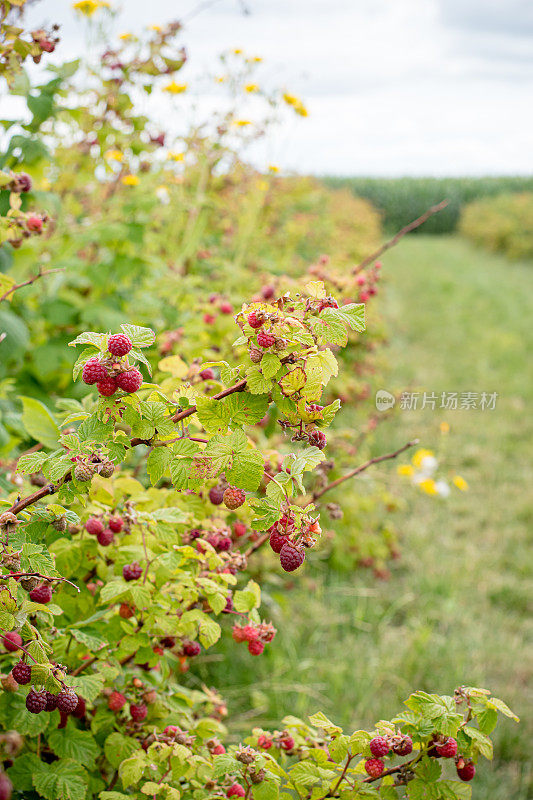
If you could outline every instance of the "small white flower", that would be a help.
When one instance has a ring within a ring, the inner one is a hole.
[[[449,496],[451,491],[449,485],[444,480],[440,480],[435,482],[435,487],[437,491],[440,496],[445,498]]]
[[[432,475],[438,467],[438,463],[437,459],[433,456],[428,455],[423,458],[421,462],[421,469],[423,473],[427,476]]]
[[[156,189],[155,194],[158,199],[162,204],[167,205],[170,203],[170,197],[169,192],[166,186],[160,186]]]

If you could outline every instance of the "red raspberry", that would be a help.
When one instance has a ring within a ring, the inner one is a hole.
[[[20,645],[22,645],[23,641],[22,637],[16,632],[8,632],[2,637],[2,642],[7,651],[14,652],[20,649]]]
[[[203,322],[207,325],[211,325],[216,321],[216,317],[210,313],[206,313],[203,317]]]
[[[326,308],[332,308],[336,309],[339,307],[337,302],[334,298],[330,296],[330,297],[323,299],[320,304],[318,311],[319,313]]]
[[[271,738],[264,734],[260,734],[258,738],[258,747],[262,748],[263,749],[270,749],[272,746],[273,742]]]
[[[129,604],[125,603],[121,603],[119,610],[119,614],[121,618],[126,619],[130,619],[134,614],[134,610]]]
[[[46,697],[46,705],[44,709],[47,712],[51,712],[57,708],[57,696],[47,690],[45,693]]]
[[[241,784],[237,783],[233,783],[227,790],[226,795],[228,798],[233,797],[245,797],[246,792],[244,788]]]
[[[457,773],[459,778],[463,781],[467,782],[472,780],[474,776],[476,771],[475,766],[472,762],[466,762],[463,767],[457,766]]]
[[[100,545],[105,547],[110,545],[114,539],[114,535],[110,528],[105,528],[103,531],[97,534],[97,540]]]
[[[275,288],[271,285],[262,286],[261,293],[264,299],[269,299],[273,297],[275,293]]]
[[[86,384],[91,385],[108,379],[108,374],[104,365],[100,363],[99,359],[96,356],[88,360],[83,367],[82,372],[82,379]]]
[[[16,174],[16,180],[17,186],[20,192],[29,192],[32,187],[32,179],[27,173],[21,172]]]
[[[211,752],[213,755],[217,755],[226,753],[226,751],[225,747],[221,744],[216,744],[216,745],[212,747]]]
[[[38,714],[45,710],[47,700],[45,691],[37,692],[33,689],[31,689],[26,698],[25,704],[28,711],[33,714]]]
[[[117,388],[117,384],[114,378],[107,378],[97,382],[97,389],[100,395],[107,397],[109,397],[115,394]]]
[[[146,717],[148,712],[147,706],[143,703],[135,705],[135,704],[130,705],[130,714],[132,718],[135,722],[139,722],[143,721]]]
[[[209,499],[211,503],[215,505],[219,505],[223,502],[224,496],[224,490],[219,486],[213,486],[209,491]]]
[[[176,645],[176,641],[175,637],[169,636],[161,638],[161,645],[166,648],[172,648]]]
[[[220,312],[226,315],[231,315],[233,312],[233,306],[227,301],[223,301],[220,306]]]
[[[85,528],[90,535],[96,535],[103,532],[104,528],[103,522],[99,518],[95,517],[89,517],[85,524]]]
[[[109,337],[108,344],[108,351],[113,355],[119,357],[126,355],[131,351],[133,345],[129,337],[124,334],[119,333]]]
[[[264,331],[260,331],[257,336],[257,343],[259,347],[265,348],[269,348],[274,345],[276,340],[274,336]]]
[[[226,552],[231,550],[233,543],[230,537],[226,536],[220,536],[216,545],[216,550],[220,552]]]
[[[82,697],[78,696],[78,701],[76,707],[72,713],[73,716],[79,719],[84,718],[86,711],[86,702]]]
[[[117,533],[121,531],[123,527],[124,523],[122,517],[118,516],[111,516],[108,522],[108,526],[113,532]]]
[[[32,601],[42,604],[46,604],[50,602],[52,598],[52,590],[50,586],[46,584],[41,584],[29,592],[29,596]]]
[[[26,221],[26,225],[28,230],[34,232],[41,232],[43,227],[43,219],[37,215],[33,215],[28,217]]]
[[[280,534],[276,527],[274,528],[270,534],[269,543],[272,549],[275,553],[280,554],[283,547],[287,542],[288,538],[286,534],[284,535]]]
[[[135,368],[118,374],[116,381],[119,388],[128,393],[134,393],[141,387],[143,380],[141,372],[138,369]]]
[[[373,758],[367,760],[364,765],[365,770],[370,777],[376,778],[380,776],[383,772],[385,767],[384,763],[381,759],[377,758]]]
[[[137,561],[133,563],[124,565],[122,571],[123,577],[125,581],[131,581],[139,579],[143,573],[143,569]]]
[[[366,303],[368,300],[370,295],[368,291],[363,290],[359,292],[359,301],[362,303]]]
[[[78,704],[78,695],[71,689],[63,689],[56,697],[56,702],[58,710],[66,714],[71,714],[76,708]]]
[[[223,501],[228,509],[233,510],[243,505],[246,499],[246,496],[243,490],[236,487],[228,486],[224,492],[223,497]]]
[[[166,735],[175,737],[175,736],[180,730],[181,729],[177,726],[173,725],[167,725],[163,732]]]
[[[251,655],[257,656],[263,653],[265,646],[263,642],[262,643],[259,639],[255,639],[248,642],[248,649]]]
[[[27,664],[21,661],[12,668],[11,673],[13,677],[19,685],[24,685],[30,683],[31,679],[31,667]]]
[[[108,708],[113,711],[117,712],[123,708],[127,701],[126,697],[121,693],[117,691],[113,691],[108,699]]]
[[[393,745],[393,752],[400,756],[404,756],[408,755],[412,752],[413,748],[413,743],[411,737],[404,735],[400,740]]]
[[[238,521],[234,523],[233,531],[236,538],[239,538],[245,535],[247,531],[247,527],[246,526],[243,522]]]
[[[9,778],[4,772],[0,772],[0,800],[11,800],[12,795],[13,785]]]
[[[234,625],[232,632],[232,636],[235,642],[239,643],[245,641],[249,642],[253,640],[257,639],[257,631],[253,626],[249,625],[242,626]]]
[[[280,744],[281,748],[287,751],[293,750],[295,745],[294,737],[287,735],[281,739]]]
[[[214,379],[215,375],[213,369],[210,368],[206,368],[199,373],[201,378],[204,380],[210,380]]]
[[[389,752],[390,748],[388,741],[382,736],[377,736],[372,739],[369,744],[370,749],[373,756],[379,757],[384,756]]]
[[[295,545],[290,541],[287,541],[283,546],[280,552],[280,562],[284,571],[289,572],[295,571],[297,569],[301,566],[305,559],[305,552],[302,548]]]
[[[310,433],[308,437],[309,445],[314,446],[320,449],[324,449],[327,443],[326,435],[322,431],[318,430],[315,430]]]
[[[248,324],[254,329],[258,329],[264,324],[264,320],[257,316],[256,312],[252,312],[248,315],[247,320]]]
[[[198,655],[201,651],[201,647],[199,643],[195,641],[185,641],[183,644],[183,652],[185,656],[190,657],[194,657]]]
[[[440,756],[444,758],[454,758],[457,753],[457,743],[455,739],[450,736],[444,743],[435,745],[435,748]]]
[[[223,610],[222,613],[230,613],[234,610],[233,599],[231,595],[227,595],[226,605]]]

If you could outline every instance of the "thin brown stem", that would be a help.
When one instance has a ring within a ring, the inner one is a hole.
[[[0,575],[0,581],[8,581],[11,577],[15,579],[25,577],[37,577],[50,582],[65,582],[72,586],[80,593],[80,588],[74,583],[64,577],[56,576],[47,576],[37,572],[15,572],[4,575]]]
[[[18,284],[15,284],[8,289],[0,298],[0,302],[6,300],[10,295],[16,291],[21,288],[32,284],[39,279],[48,275],[59,272],[64,271],[64,268],[56,268],[48,270],[44,270],[41,268],[36,274],[27,280]]]
[[[419,440],[415,439],[407,443],[397,450],[393,452],[372,458],[358,467],[333,481],[320,490],[313,494],[313,500],[316,500],[321,497],[328,491],[338,486],[347,480],[361,473],[373,465],[387,460],[394,459],[406,450],[418,444]]]
[[[450,201],[444,200],[439,203],[431,207],[423,214],[400,230],[389,240],[365,259],[353,269],[353,274],[357,274],[378,258],[385,252],[396,245],[404,236],[417,228],[427,221],[426,220],[446,207]]]

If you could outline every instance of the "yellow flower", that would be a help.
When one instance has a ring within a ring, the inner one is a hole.
[[[122,152],[118,150],[108,150],[105,154],[105,158],[109,160],[111,160],[119,162],[123,161],[124,156]]]
[[[433,457],[434,453],[431,451],[423,448],[421,448],[416,451],[412,457],[412,464],[419,469],[422,465],[423,460],[427,457]]]
[[[238,127],[244,127],[248,126],[252,124],[250,120],[238,119],[240,120],[234,120],[232,124]]]
[[[259,91],[259,88],[258,84],[251,83],[245,85],[245,91],[249,93],[255,93]]]
[[[414,473],[414,468],[413,466],[409,464],[404,464],[406,465],[399,465],[397,468],[397,474],[403,476],[411,477]]]
[[[163,88],[163,91],[173,94],[179,94],[184,93],[187,89],[187,84],[179,84],[173,81],[169,84]]]
[[[221,84],[225,82],[227,78],[225,77],[227,76],[220,76],[215,78],[216,82]]]
[[[429,495],[434,495],[438,494],[438,490],[436,484],[434,480],[430,478],[427,478],[419,482],[418,486],[419,484],[420,489]]]
[[[138,176],[129,174],[122,177],[122,183],[127,186],[136,186],[138,185],[140,181]]]
[[[184,159],[184,153],[180,153],[171,151],[169,151],[166,157],[170,160],[178,162],[182,162]]]
[[[303,117],[308,116],[308,112],[302,101],[297,97],[293,95],[288,93],[284,93],[283,96],[284,101],[298,114]]]
[[[132,34],[127,32],[122,34],[119,37],[120,40],[126,41],[132,38]]]
[[[452,481],[455,486],[461,491],[468,491],[469,487],[468,483],[465,479],[458,475],[457,475],[453,477]]]
[[[440,423],[440,429],[441,433],[445,434],[449,433],[450,429],[450,424],[444,421]]]
[[[261,63],[263,60],[263,58],[258,56],[254,56],[251,60],[256,63]]]
[[[162,27],[158,25],[151,25],[150,27],[149,25],[149,30],[152,30],[159,33],[162,31]]]
[[[243,52],[243,50],[239,48],[236,48],[232,51],[234,55],[241,55]]]
[[[258,181],[258,183],[257,185],[259,190],[262,191],[267,191],[269,187],[269,185],[267,181]]]
[[[90,17],[97,11],[101,8],[108,8],[110,7],[109,3],[102,0],[79,0],[79,2],[75,2],[72,7],[77,11],[86,16]]]
[[[269,172],[276,174],[279,172],[279,167],[275,165],[269,165],[268,168]]]

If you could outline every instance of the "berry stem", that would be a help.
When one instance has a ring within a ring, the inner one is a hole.
[[[39,279],[48,275],[62,271],[64,271],[64,268],[56,268],[48,270],[44,270],[41,267],[37,273],[27,280],[18,284],[15,284],[8,289],[0,298],[0,302],[6,300],[10,295],[16,291],[21,288],[32,284]]]
[[[63,577],[57,577],[47,576],[37,572],[15,572],[4,575],[0,575],[0,581],[6,581],[11,578],[32,577],[37,577],[50,582],[56,581],[57,582],[64,582],[69,584],[75,588],[80,593],[80,588],[76,584],[69,580]]]

